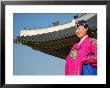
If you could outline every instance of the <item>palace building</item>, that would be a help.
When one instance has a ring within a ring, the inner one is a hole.
[[[94,35],[94,38],[98,39],[97,38],[97,14],[93,13],[89,13],[85,14],[79,17],[73,17],[75,18],[71,20],[71,22],[63,24],[59,24],[59,22],[53,23],[53,26],[45,28],[40,28],[28,29],[24,28],[26,29],[20,31],[20,36],[18,36],[15,40],[14,38],[14,43],[26,45],[32,48],[32,49],[40,51],[53,56],[63,59],[65,59],[69,52],[72,46],[76,41],[75,28],[75,21],[82,20],[82,19],[87,21]]]

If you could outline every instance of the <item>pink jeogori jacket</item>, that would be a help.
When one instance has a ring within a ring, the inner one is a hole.
[[[82,67],[84,60],[89,59],[87,60],[91,59],[89,60],[96,59],[97,59],[97,45],[96,40],[92,38],[86,37],[78,46],[78,43],[77,43],[74,45],[73,46],[70,51],[70,52],[66,58],[65,71],[65,75],[81,75],[82,69]],[[95,54],[93,55],[88,57],[87,54],[91,53],[92,52]],[[95,66],[96,66],[96,64],[92,64]]]

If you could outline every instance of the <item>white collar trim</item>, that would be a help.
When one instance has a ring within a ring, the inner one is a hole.
[[[83,40],[87,37],[89,36],[87,35],[83,37],[78,44],[79,46]]]

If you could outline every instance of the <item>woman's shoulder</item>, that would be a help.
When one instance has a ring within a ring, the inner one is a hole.
[[[97,44],[97,39],[93,38],[90,38],[90,39],[93,43]]]
[[[87,46],[96,45],[97,43],[97,39],[89,37],[88,37],[82,45]]]

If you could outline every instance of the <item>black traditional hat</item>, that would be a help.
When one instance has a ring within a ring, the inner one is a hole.
[[[79,26],[83,26],[87,27],[88,25],[88,24],[85,20],[82,20],[75,22],[75,27],[78,28]]]

